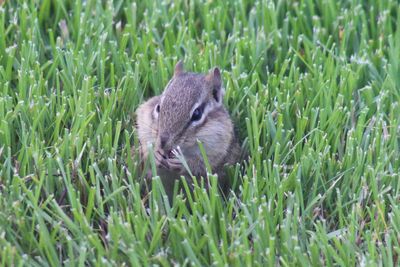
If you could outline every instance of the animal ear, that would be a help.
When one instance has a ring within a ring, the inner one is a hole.
[[[179,60],[175,66],[174,72],[174,76],[176,76],[182,74],[184,71],[183,61],[181,60]]]
[[[224,95],[224,91],[222,87],[221,75],[220,71],[218,67],[214,67],[206,76],[206,80],[210,83],[211,83],[212,92],[213,96],[217,102],[218,103],[222,103],[223,95]]]

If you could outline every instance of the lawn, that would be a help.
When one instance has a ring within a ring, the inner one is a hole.
[[[220,266],[312,266],[398,265],[400,252],[400,6],[397,0],[380,0],[222,1],[160,1],[2,0],[0,4],[0,264],[6,266],[92,266],[96,265],[133,266],[149,265]],[[225,103],[236,125],[248,160],[230,169],[232,188],[225,200],[219,193],[214,175],[208,175],[212,185],[195,184],[193,196],[177,195],[172,206],[166,201],[159,178],[153,178],[153,191],[147,197],[148,207],[142,197],[138,155],[131,156],[131,148],[138,145],[134,113],[139,104],[162,91],[173,73],[174,64],[182,58],[188,71],[205,72],[214,66],[220,67],[226,92]]]

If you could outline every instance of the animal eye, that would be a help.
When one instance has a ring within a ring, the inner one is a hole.
[[[202,115],[202,110],[198,108],[196,108],[193,113],[191,119],[191,121],[197,121],[201,119]]]
[[[156,107],[156,112],[159,113],[160,111],[160,107],[159,103]]]

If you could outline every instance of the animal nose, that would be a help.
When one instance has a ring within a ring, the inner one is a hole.
[[[161,134],[160,137],[160,146],[163,150],[164,149],[166,145],[169,138],[170,137],[166,134]]]

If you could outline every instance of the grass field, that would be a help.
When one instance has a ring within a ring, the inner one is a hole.
[[[400,142],[400,4],[395,0],[215,1],[112,1],[76,0],[11,1],[2,0],[0,10],[0,264],[6,266],[163,265],[310,266],[398,265],[400,252]],[[241,174],[238,165],[231,173],[234,186],[226,201],[220,196],[213,176],[209,193],[200,185],[196,186],[193,198],[189,199],[190,213],[182,195],[178,195],[173,206],[164,201],[159,179],[155,178],[148,211],[141,198],[137,155],[130,157],[131,147],[137,143],[134,111],[142,101],[161,92],[172,75],[174,64],[182,58],[188,71],[204,72],[214,66],[221,67],[226,91],[225,102],[238,128],[249,157]]]

